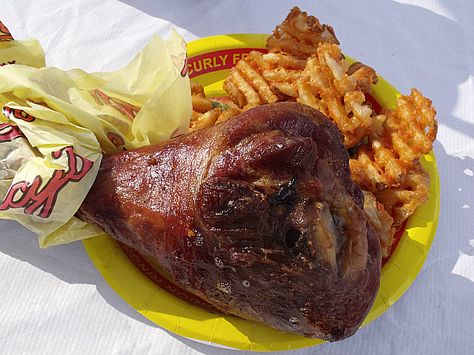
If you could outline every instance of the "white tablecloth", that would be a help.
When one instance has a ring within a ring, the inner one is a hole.
[[[341,342],[295,351],[294,354],[468,354],[474,351],[474,226],[474,45],[474,2],[469,0],[355,1],[197,1],[76,0],[72,1],[18,0],[2,0],[0,7],[0,18],[18,39],[38,38],[44,47],[48,65],[64,68],[79,67],[89,71],[113,70],[125,64],[147,41],[153,33],[166,34],[171,26],[168,21],[188,31],[180,30],[187,40],[220,33],[270,33],[294,4],[334,26],[344,52],[372,66],[403,93],[408,93],[411,87],[416,87],[433,100],[438,112],[439,132],[435,147],[441,181],[441,211],[437,234],[426,263],[414,284],[396,304],[377,320],[350,338]],[[228,354],[232,351],[218,349],[176,336],[147,321],[113,292],[90,262],[81,243],[40,250],[36,237],[15,223],[0,221],[0,354]]]

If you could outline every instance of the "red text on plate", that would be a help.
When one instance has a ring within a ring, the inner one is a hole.
[[[188,69],[189,77],[191,78],[208,73],[221,70],[233,68],[240,59],[245,59],[251,51],[258,51],[264,53],[268,50],[264,48],[237,48],[235,49],[229,49],[216,51],[202,54],[188,58]]]

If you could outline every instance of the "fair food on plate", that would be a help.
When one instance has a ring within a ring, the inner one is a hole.
[[[430,151],[438,129],[431,101],[414,88],[410,95],[399,97],[395,108],[380,110],[369,95],[378,78],[375,70],[360,62],[350,63],[342,53],[333,29],[295,7],[267,40],[267,53],[254,50],[234,64],[223,84],[227,97],[207,97],[204,88],[187,78],[183,41],[175,34],[167,41],[156,38],[125,68],[113,73],[86,73],[77,69],[65,72],[36,61],[38,68],[15,64],[17,59],[8,59],[0,70],[0,97],[3,113],[0,149],[2,168],[0,218],[15,219],[39,234],[42,247],[91,237],[105,231],[113,238],[153,259],[179,286],[225,313],[305,336],[333,341],[352,335],[359,328],[373,304],[379,286],[382,257],[387,259],[393,250],[394,235],[428,198],[429,176],[418,160]],[[38,59],[38,44],[29,47],[13,40],[3,25],[3,49],[16,47]]]

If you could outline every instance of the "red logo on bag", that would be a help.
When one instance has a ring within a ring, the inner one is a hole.
[[[0,21],[0,41],[12,41],[13,39],[13,38],[10,32],[4,24]]]
[[[180,73],[182,77],[185,77],[187,75],[188,71],[188,60],[186,55],[183,65],[183,66]]]
[[[14,64],[16,63],[16,60],[10,60],[12,61],[8,61],[6,62],[0,63],[0,67],[2,66]]]
[[[3,123],[1,124],[0,125],[0,143],[5,142],[9,142],[15,139],[23,136],[21,132],[17,126],[14,126],[7,123]]]
[[[125,144],[124,140],[120,135],[110,132],[108,133],[107,134],[107,138],[117,147],[123,146]]]
[[[20,109],[14,109],[8,106],[4,106],[2,110],[3,115],[11,119],[12,117],[23,120],[27,122],[33,122],[35,119],[35,117]]]
[[[4,211],[13,208],[24,208],[24,214],[32,215],[39,210],[38,217],[47,218],[52,214],[59,192],[70,182],[78,182],[89,172],[93,165],[93,162],[74,153],[72,145],[51,153],[53,159],[59,159],[64,153],[68,160],[68,170],[55,170],[47,183],[41,188],[43,181],[40,175],[36,176],[32,182],[21,181],[14,184],[10,187],[4,200],[0,206],[0,211]]]
[[[132,122],[140,110],[140,108],[136,106],[119,99],[111,97],[106,94],[98,89],[93,90],[89,90],[90,94],[99,105],[106,105],[111,107],[115,109],[130,119]]]

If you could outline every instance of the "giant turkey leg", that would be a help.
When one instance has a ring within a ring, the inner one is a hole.
[[[176,283],[224,312],[269,325],[280,330],[333,341],[352,335],[358,328],[369,311],[378,289],[380,276],[380,246],[374,231],[368,225],[363,210],[363,197],[359,188],[351,180],[347,154],[336,126],[315,109],[295,103],[278,103],[254,108],[222,124],[173,139],[162,144],[105,156],[95,183],[79,211],[80,217],[103,228],[110,236],[153,258],[158,264],[173,276]]]

